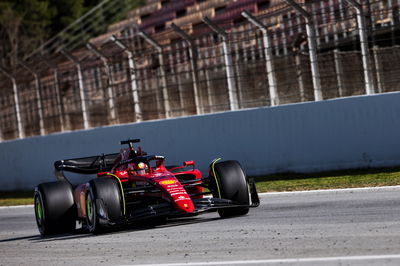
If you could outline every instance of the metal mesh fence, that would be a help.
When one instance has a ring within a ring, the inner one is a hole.
[[[310,17],[306,18],[285,2],[257,14],[256,18],[266,28],[266,33],[243,17],[234,21],[225,19],[228,15],[212,20],[227,34],[223,37],[204,23],[197,25],[187,25],[180,28],[190,37],[191,42],[181,38],[174,30],[169,28],[146,38],[135,25],[125,29],[117,36],[126,49],[119,47],[112,39],[96,47],[104,57],[100,57],[85,47],[73,51],[74,61],[61,54],[54,54],[45,58],[31,60],[28,64],[38,72],[37,84],[33,75],[24,69],[14,74],[18,93],[21,121],[24,136],[31,136],[67,130],[73,130],[146,120],[160,119],[274,105],[274,96],[279,105],[316,100],[316,77],[320,80],[322,100],[368,94],[366,76],[370,70],[373,93],[382,93],[400,90],[400,24],[399,1],[362,1],[362,16],[366,23],[367,53],[363,52],[359,28],[359,13],[349,1],[331,0],[299,1]],[[15,97],[11,80],[5,76],[1,78],[0,105],[0,115],[2,139],[13,139],[19,137]],[[315,29],[317,53],[316,63],[312,63],[308,27],[308,23]],[[273,82],[272,77],[276,80],[277,96],[272,95]],[[268,52],[271,56],[272,72],[268,67]],[[247,7],[244,5],[234,12],[241,12]],[[43,117],[42,130],[40,120],[40,109]],[[316,64],[318,72],[312,70]]]

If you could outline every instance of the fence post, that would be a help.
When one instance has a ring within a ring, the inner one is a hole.
[[[4,68],[0,67],[0,71],[8,78],[11,80],[13,86],[13,90],[15,106],[16,118],[17,121],[18,137],[21,139],[25,137],[24,131],[22,126],[22,122],[21,115],[19,97],[19,93],[15,77],[7,72]]]
[[[320,75],[318,66],[316,36],[313,19],[311,14],[309,13],[293,0],[284,0],[302,16],[305,18],[306,24],[306,28],[308,40],[309,53],[313,84],[315,101],[323,100],[322,89],[321,91]]]
[[[379,57],[378,50],[379,52],[379,48],[378,46],[374,46],[373,49],[373,53],[376,66],[376,76],[378,88],[378,93],[381,93],[385,91],[384,84],[384,78],[382,66],[382,63]]]
[[[237,80],[236,78],[238,89],[240,86],[241,90],[238,93],[238,99],[241,104],[242,102],[242,107],[245,100],[244,98],[242,85],[243,83],[242,78],[241,67],[240,65],[244,62],[241,62],[239,48],[239,41],[235,41],[233,44],[233,51],[234,56],[232,56],[234,64],[234,69],[236,74]],[[237,29],[238,32],[241,32],[242,35],[245,31],[243,26],[239,26]],[[242,38],[242,40],[247,40],[247,38]]]
[[[41,89],[38,73],[28,66],[23,62],[19,60],[18,59],[18,63],[32,74],[35,80],[36,93],[37,101],[38,113],[39,119],[40,135],[45,135],[44,123],[43,110],[42,104],[41,93],[40,91]]]
[[[343,79],[343,71],[340,57],[339,56],[339,52],[336,48],[333,52],[334,53],[334,57],[335,67],[337,79],[338,85],[338,89],[339,97],[343,97],[344,95],[343,90],[344,92],[343,83],[344,83],[342,79]]]
[[[368,44],[368,40],[366,26],[365,16],[362,5],[358,1],[354,0],[345,0],[356,9],[357,17],[358,28],[359,32],[361,49],[363,66],[364,73],[365,85],[366,94],[369,95],[374,94],[375,92],[373,80],[373,76],[371,68],[371,61]]]
[[[269,91],[271,99],[271,106],[279,105],[279,99],[277,87],[277,84],[274,65],[272,59],[272,51],[271,42],[268,35],[268,30],[266,26],[259,20],[252,15],[247,11],[241,13],[243,17],[244,17],[251,23],[260,29],[263,35],[264,48],[264,52],[266,60],[266,65],[267,75],[269,86]]]
[[[305,87],[303,74],[302,67],[302,53],[299,51],[298,51],[295,56],[296,73],[297,77],[298,85],[299,86],[300,98],[301,102],[305,102],[307,99],[306,100]]]
[[[57,66],[49,62],[44,59],[41,60],[50,68],[53,69],[54,80],[55,86],[56,95],[56,99],[60,116],[59,118],[61,130],[62,132],[65,131],[65,127],[63,118],[64,116],[63,104],[62,102],[59,85],[59,81],[58,70]]]
[[[212,87],[212,83],[210,79],[209,68],[208,70],[210,60],[209,59],[209,54],[208,49],[205,49],[203,52],[203,56],[202,54],[203,60],[202,59],[203,64],[202,69],[204,73],[204,81],[207,89],[208,99],[208,112],[211,113],[214,111],[214,104]]]
[[[163,50],[162,46],[159,44],[152,38],[149,35],[142,31],[140,31],[139,34],[141,37],[158,51],[158,55],[159,59],[161,76],[162,88],[163,99],[164,101],[165,117],[168,118],[172,117],[168,93],[166,76],[165,71],[165,66],[164,62],[163,53],[162,55]]]
[[[212,22],[207,16],[203,18],[203,22],[207,24],[211,29],[221,37],[223,45],[224,57],[226,67],[226,71],[228,86],[228,90],[230,106],[230,110],[235,110],[239,109],[238,97],[238,93],[235,79],[232,61],[231,54],[228,44],[228,34],[221,28],[213,22]]]
[[[127,54],[128,60],[130,78],[133,101],[134,108],[135,114],[135,118],[137,122],[142,121],[143,119],[141,108],[140,106],[139,93],[136,74],[136,63],[134,59],[133,52],[129,50],[127,46],[120,41],[114,34],[110,38],[111,42],[112,41],[118,46]]]
[[[197,47],[195,43],[192,38],[183,31],[183,30],[173,23],[172,22],[171,27],[180,37],[186,41],[189,47],[189,52],[190,60],[192,71],[193,87],[195,104],[196,108],[196,113],[199,114],[203,114],[204,112],[203,107],[201,103],[198,85],[198,63],[197,65],[198,58]]]
[[[81,106],[83,119],[84,129],[88,129],[89,128],[89,124],[87,108],[87,102],[83,84],[83,77],[82,72],[81,65],[80,61],[71,54],[70,54],[64,50],[61,50],[61,52],[65,57],[76,65],[78,77],[78,83],[80,94],[81,102]]]
[[[176,51],[175,55],[177,60],[176,64],[177,66],[177,71],[174,70],[174,65],[169,66],[171,67],[171,74],[176,77],[175,78],[174,80],[177,84],[179,97],[179,105],[181,109],[179,113],[182,116],[186,114],[185,109],[185,101],[184,92],[182,84],[181,73],[182,72],[184,71],[182,66],[181,55],[179,51],[178,45],[176,45]],[[173,64],[172,60],[172,52],[171,50],[170,57],[171,63]]]
[[[111,68],[110,67],[108,62],[108,58],[96,47],[92,44],[87,42],[86,46],[90,52],[91,51],[94,54],[101,59],[106,70],[106,74],[108,78],[108,84],[107,88],[108,98],[108,105],[110,113],[111,125],[112,123],[116,123],[118,124],[119,119],[118,119],[116,110],[115,105],[113,85],[114,85]]]

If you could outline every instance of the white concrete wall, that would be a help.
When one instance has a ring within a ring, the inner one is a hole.
[[[55,160],[80,157],[119,151],[119,141],[128,138],[142,138],[141,146],[148,152],[167,156],[167,164],[180,163],[185,160],[195,160],[202,171],[206,172],[209,163],[213,158],[235,159],[241,162],[248,174],[257,175],[268,173],[293,171],[298,172],[307,172],[366,167],[400,166],[400,93],[390,93],[382,95],[367,96],[255,109],[158,121],[153,121],[58,134],[0,143],[0,190],[19,189],[30,189],[41,182],[53,180],[53,164]]]

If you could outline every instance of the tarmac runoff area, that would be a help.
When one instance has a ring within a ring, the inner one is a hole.
[[[0,208],[0,265],[161,265],[165,266],[174,265],[400,265],[400,187],[372,188],[260,194],[261,206],[250,210],[249,215],[228,219],[220,219],[217,213],[210,213],[191,218],[170,220],[168,224],[154,227],[150,226],[136,225],[123,230],[97,236],[91,235],[79,230],[72,234],[41,238],[37,230],[32,206]]]

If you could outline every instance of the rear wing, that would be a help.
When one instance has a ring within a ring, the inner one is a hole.
[[[58,172],[67,171],[75,173],[84,174],[95,174],[101,172],[111,171],[112,167],[113,167],[115,162],[119,155],[119,153],[112,154],[106,154],[95,156],[79,158],[62,160],[56,161],[54,164],[57,173]]]

